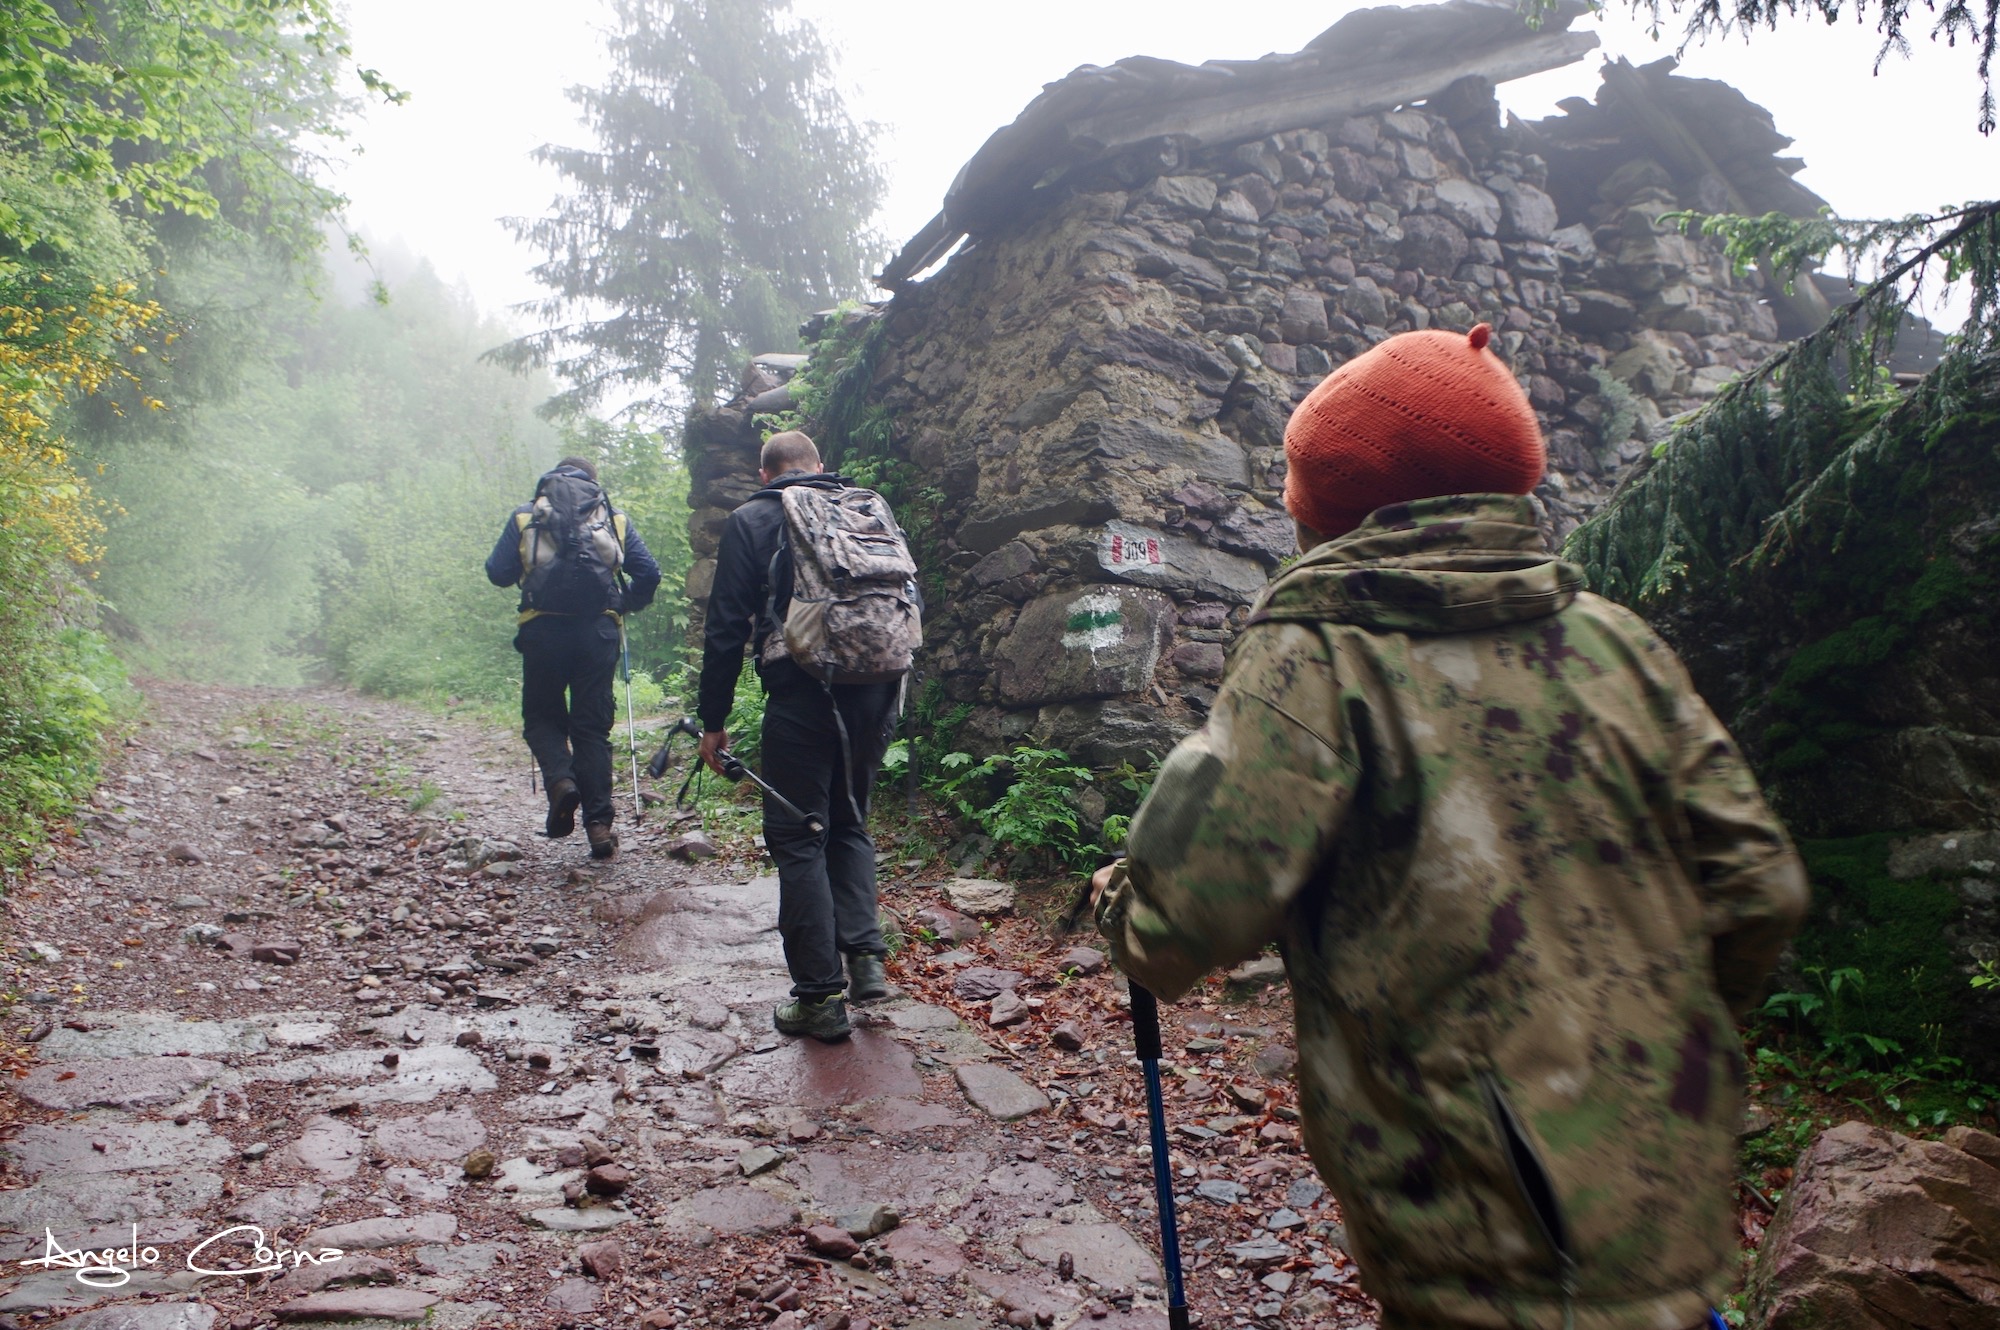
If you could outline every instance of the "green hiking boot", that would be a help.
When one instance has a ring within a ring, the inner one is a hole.
[[[889,992],[885,974],[884,959],[881,955],[865,953],[847,955],[848,999],[855,1002],[873,1001],[887,997]]]
[[[846,1038],[852,1033],[845,1000],[839,993],[814,1001],[794,999],[774,1009],[774,1026],[780,1033],[793,1036],[809,1036],[824,1042],[835,1042]]]

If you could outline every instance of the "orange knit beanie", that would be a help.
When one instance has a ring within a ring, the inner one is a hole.
[[[1537,420],[1527,397],[1500,358],[1487,348],[1492,328],[1483,322],[1466,334],[1435,330],[1409,332],[1392,337],[1335,370],[1302,401],[1288,422],[1284,443],[1288,460],[1285,505],[1299,522],[1328,538],[1349,532],[1382,505],[1463,493],[1529,493],[1543,476],[1547,454]]]

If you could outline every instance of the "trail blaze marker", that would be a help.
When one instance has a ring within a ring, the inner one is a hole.
[[[1102,563],[1108,570],[1143,565],[1162,565],[1164,561],[1159,538],[1134,536],[1113,532],[1110,536]]]
[[[1118,596],[1096,592],[1082,596],[1066,605],[1065,630],[1061,640],[1064,648],[1095,651],[1115,646],[1125,639],[1126,631],[1124,607]]]

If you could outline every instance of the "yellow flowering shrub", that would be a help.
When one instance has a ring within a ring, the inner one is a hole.
[[[101,552],[95,543],[103,530],[88,485],[72,466],[68,447],[54,426],[55,413],[64,403],[124,381],[139,390],[139,400],[150,410],[164,405],[147,393],[127,358],[152,354],[145,338],[160,331],[162,344],[173,341],[157,302],[134,299],[134,284],[122,282],[56,300],[27,299],[17,286],[9,303],[0,303],[0,526],[78,564],[89,564]]]

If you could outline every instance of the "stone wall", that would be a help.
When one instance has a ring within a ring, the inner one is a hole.
[[[1230,636],[1268,576],[1295,548],[1282,502],[1282,430],[1294,404],[1332,368],[1396,331],[1488,323],[1540,414],[1550,447],[1550,473],[1539,493],[1558,538],[1600,503],[1669,417],[1692,408],[1775,348],[1780,323],[1756,273],[1736,278],[1712,245],[1660,230],[1661,214],[1698,203],[1703,186],[1637,142],[1569,141],[1553,126],[1502,125],[1491,83],[1468,77],[1423,105],[1352,116],[1223,147],[1191,150],[1165,138],[1081,169],[998,232],[977,236],[936,273],[865,317],[880,319],[869,400],[893,415],[897,454],[915,465],[931,495],[933,594],[923,669],[951,698],[977,707],[964,741],[987,749],[1034,737],[1101,766],[1161,753],[1206,711]],[[710,554],[722,515],[747,492],[757,438],[752,412],[783,403],[776,373],[755,366],[738,401],[690,424],[697,554]],[[1671,86],[1669,65],[1644,74]]]

